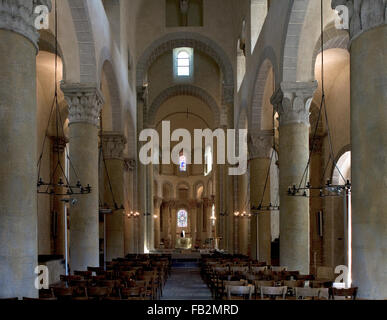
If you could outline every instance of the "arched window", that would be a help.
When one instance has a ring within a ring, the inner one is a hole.
[[[205,176],[209,175],[212,171],[213,165],[213,158],[211,146],[207,146],[205,152],[205,165],[204,174]]]
[[[189,76],[190,74],[190,57],[187,51],[182,51],[178,54],[177,59],[177,70],[178,76]]]
[[[189,79],[192,77],[193,71],[193,48],[176,48],[178,49],[174,49],[174,70],[175,78],[180,79]]]
[[[177,219],[177,226],[180,228],[186,228],[188,225],[188,214],[186,210],[181,210],[178,212]]]

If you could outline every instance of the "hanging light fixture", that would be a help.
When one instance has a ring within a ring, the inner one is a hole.
[[[100,136],[101,142],[100,140],[99,161],[99,165],[102,162],[107,179],[109,187],[109,189],[112,199],[113,204],[113,208],[112,208],[106,203],[102,203],[102,198],[100,195],[99,200],[100,204],[99,205],[99,212],[101,215],[104,214],[111,214],[117,211],[121,210],[125,210],[123,204],[119,206],[116,201],[115,198],[111,182],[110,177],[107,166],[103,148],[103,141],[102,143],[103,135],[103,129],[102,114],[102,110],[99,117],[100,123]],[[125,212],[122,213],[125,214]]]
[[[272,165],[273,165],[274,161],[273,161],[276,154],[275,133],[275,112],[273,108],[272,122],[273,130],[273,140],[272,151],[270,159],[270,163],[269,167],[267,171],[265,183],[260,202],[257,207],[253,206],[252,205],[251,212],[256,215],[260,213],[271,211],[278,211],[280,210],[279,201],[279,195],[277,195],[276,203],[274,205],[271,201],[269,204],[264,204],[264,198],[268,188],[268,184]],[[273,89],[275,89],[275,80],[273,75]]]
[[[82,184],[74,167],[70,158],[63,126],[58,99],[58,87],[57,83],[58,65],[58,22],[57,5],[55,5],[55,80],[54,78],[55,92],[54,97],[49,117],[42,148],[38,162],[38,170],[37,193],[53,196],[61,196],[70,198],[75,195],[91,194],[92,188],[89,184],[85,185]],[[47,181],[41,176],[42,162],[47,139],[49,138],[49,132],[51,121],[53,116],[55,116],[55,127],[56,133],[54,137],[55,141],[54,150],[57,155],[57,161],[48,181]],[[61,147],[65,148],[65,155],[76,178],[77,184],[70,184],[69,179],[69,175],[63,167],[60,158]]]
[[[333,150],[332,138],[330,129],[326,104],[324,73],[324,18],[323,1],[321,1],[321,80],[322,94],[318,117],[316,123],[314,130],[309,157],[307,164],[300,182],[298,186],[294,185],[288,187],[288,196],[297,197],[303,197],[312,198],[316,197],[320,198],[329,197],[342,197],[351,192],[351,184],[350,180],[345,179],[336,162]],[[337,184],[333,184],[329,178],[326,183],[319,186],[312,186],[310,182],[307,180],[308,176],[310,163],[316,144],[318,127],[323,115],[324,115],[327,128],[327,134],[329,146],[329,158],[325,167],[322,177],[324,177],[331,161],[333,165],[337,170],[340,176],[345,183],[344,185]]]

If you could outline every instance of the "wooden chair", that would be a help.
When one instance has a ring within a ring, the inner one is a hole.
[[[112,288],[106,287],[91,287],[87,288],[87,297],[88,297],[92,299],[100,300],[103,298],[110,296],[110,295],[112,292]]]
[[[146,292],[145,294],[145,289],[142,287],[135,287],[131,288],[122,288],[121,291],[121,299],[126,300],[145,300]]]
[[[227,300],[239,300],[243,299],[244,300],[252,300],[252,296],[254,292],[254,286],[227,286]]]
[[[295,289],[296,287],[300,287],[301,288],[305,286],[305,282],[302,280],[285,280],[281,282],[281,286],[285,286],[289,288],[288,289],[287,295],[291,296],[295,296]]]
[[[85,279],[90,279],[92,276],[92,272],[90,271],[74,271],[74,275],[76,276],[80,276],[84,278]]]
[[[246,286],[247,284],[247,282],[243,280],[241,281],[223,281],[222,292],[221,290],[220,298],[223,299],[223,297],[227,294],[229,285],[230,286]]]
[[[287,292],[287,287],[284,286],[280,287],[268,287],[262,286],[260,289],[261,295],[261,299],[263,300],[268,299],[265,297],[269,297],[269,299],[275,299],[279,298],[285,300]]]
[[[59,300],[55,297],[45,298],[33,298],[23,297],[23,299],[21,300],[26,301],[56,301]]]
[[[256,280],[258,281],[254,281],[255,291],[255,293],[256,299],[260,292],[261,287],[273,287],[275,283],[274,281],[270,280],[269,281],[265,280]]]
[[[60,280],[66,284],[68,286],[70,286],[70,282],[73,281],[78,281],[82,280],[82,277],[81,276],[77,276],[67,275],[69,276],[64,275],[60,275]]]
[[[295,290],[295,295],[297,300],[314,300],[318,299],[320,294],[320,290],[319,288],[301,287],[296,287]]]
[[[63,287],[54,287],[52,288],[54,296],[60,300],[70,300],[74,293],[74,288],[72,287],[65,288]]]
[[[333,283],[332,281],[319,281],[315,280],[309,282],[310,286],[310,287],[315,288],[328,288],[332,287]]]
[[[329,289],[329,295],[330,299],[335,300],[356,300],[358,288],[357,287],[345,289],[341,289],[332,287],[330,288]]]
[[[254,273],[262,273],[267,270],[267,266],[252,266],[251,268],[251,272]]]
[[[288,267],[284,266],[271,266],[271,270],[274,272],[278,272],[287,271],[288,269]]]

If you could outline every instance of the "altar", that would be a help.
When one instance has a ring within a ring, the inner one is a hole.
[[[192,238],[179,238],[175,240],[177,241],[176,242],[175,247],[177,249],[183,249],[188,250],[192,249]]]

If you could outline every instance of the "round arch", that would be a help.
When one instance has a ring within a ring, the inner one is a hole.
[[[321,8],[320,1],[308,0],[294,0],[290,13],[284,45],[283,62],[283,68],[282,81],[287,82],[297,82],[295,81],[308,82],[314,80],[314,66],[312,63],[316,44],[321,34],[320,23]],[[331,7],[330,3],[326,3],[324,7],[324,28],[334,20],[335,14]]]
[[[100,65],[101,65],[100,79],[102,79],[102,72],[105,76],[107,81],[108,88],[110,95],[111,111],[112,123],[113,131],[121,132],[123,128],[122,127],[122,108],[119,90],[118,83],[116,77],[111,60],[110,60],[108,55],[104,56],[106,57]]]
[[[223,86],[222,103],[232,103],[234,94],[234,79],[233,68],[227,55],[221,47],[214,41],[200,34],[192,32],[178,32],[174,33],[170,33],[153,42],[142,54],[138,61],[137,67],[136,82],[137,88],[142,88],[146,73],[149,68],[156,59],[163,54],[178,47],[191,47],[211,57],[218,65],[223,75],[224,82]]]
[[[80,65],[80,83],[97,83],[97,69],[95,49],[94,43],[94,38],[92,28],[87,1],[88,0],[68,0],[68,3],[74,23],[75,32],[78,42]]]
[[[202,195],[202,199],[205,194],[205,185],[203,181],[199,180],[200,181],[196,181],[193,187],[193,199],[197,199],[198,198],[197,195],[198,189],[201,187],[203,187]]]
[[[148,115],[147,120],[148,125],[154,125],[157,112],[163,103],[164,103],[171,98],[181,95],[188,96],[192,96],[197,98],[201,100],[209,107],[213,114],[214,122],[214,126],[218,127],[220,120],[220,110],[214,98],[203,89],[199,87],[191,85],[178,85],[169,88],[165,90],[160,94],[155,99],[150,107],[148,111]]]
[[[251,98],[249,122],[249,128],[255,130],[261,130],[264,107],[264,100],[265,90],[270,73],[271,71],[275,80],[275,75],[274,66],[272,60],[266,57],[259,67],[254,84],[253,93]],[[273,81],[273,87],[275,84]]]

